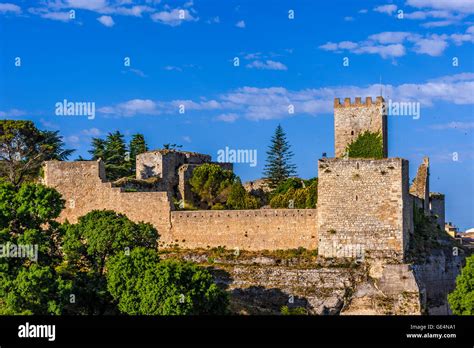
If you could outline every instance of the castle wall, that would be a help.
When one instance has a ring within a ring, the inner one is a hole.
[[[144,221],[154,225],[160,235],[160,245],[179,244],[183,248],[212,247],[223,246],[229,249],[238,248],[242,250],[264,250],[287,249],[302,247],[309,249],[316,249],[318,240],[316,218],[317,214],[315,209],[284,209],[197,211],[172,211],[168,194],[164,192],[123,192],[119,187],[112,187],[110,182],[105,182],[105,174],[102,162],[92,161],[64,162],[50,161],[44,165],[44,184],[59,190],[66,202],[66,207],[62,212],[58,220],[62,222],[66,220],[72,223],[77,222],[78,218],[95,209],[99,210],[108,209],[124,214],[135,222]]]
[[[410,188],[410,193],[415,196],[419,198],[423,201],[423,209],[425,214],[428,215],[430,214],[429,197],[429,161],[428,157],[425,157],[422,164],[418,167],[417,174]]]
[[[124,192],[119,188],[112,187],[110,182],[105,182],[105,174],[102,162],[94,161],[82,161],[70,162],[48,161],[44,167],[44,183],[61,193],[67,203],[58,220],[62,222],[66,220],[72,223],[77,222],[78,217],[82,216],[95,209],[100,210],[106,209],[125,214],[132,220],[148,222],[154,225],[158,231],[165,239],[168,234],[170,205],[167,192]]]
[[[445,222],[445,197],[443,194],[437,193],[432,193],[434,192],[430,193],[430,210],[432,215],[436,217],[437,224],[439,225],[442,230],[444,230]]]
[[[383,256],[391,256],[401,259],[407,246],[408,236],[412,227],[410,212],[412,208],[408,190],[408,161],[398,158],[376,160],[360,159],[323,159],[319,161],[318,208],[319,255],[327,256],[341,256],[336,253],[347,253],[354,249],[379,254]]]
[[[335,157],[343,157],[347,146],[355,140],[362,133],[369,131],[373,133],[380,133],[382,137],[384,158],[388,155],[387,135],[387,118],[384,106],[384,102],[382,97],[377,97],[374,104],[371,98],[367,96],[365,104],[361,102],[361,98],[356,98],[353,104],[349,98],[345,98],[344,103],[341,104],[339,98],[335,98],[334,105],[335,144]]]
[[[194,211],[171,211],[171,239],[176,243],[187,248],[202,248],[224,246],[229,249],[252,250],[264,250],[291,249],[301,247],[308,249],[314,249],[318,248],[317,215],[317,209],[263,209],[259,210],[226,210],[214,211],[210,210]]]

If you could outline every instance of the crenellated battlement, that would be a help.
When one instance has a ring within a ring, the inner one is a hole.
[[[384,103],[384,100],[382,96],[377,96],[375,102],[373,102],[372,97],[366,97],[364,103],[362,102],[362,98],[360,97],[356,97],[354,103],[351,103],[351,98],[344,98],[344,102],[342,103],[341,104],[340,98],[335,98],[334,101],[334,107],[336,108],[353,107],[360,107],[365,106],[365,107],[373,105],[379,105]]]

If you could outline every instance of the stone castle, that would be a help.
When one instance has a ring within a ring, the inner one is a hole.
[[[435,216],[439,225],[444,228],[444,194],[429,192],[429,159],[424,159],[411,186],[409,182],[409,162],[401,158],[388,158],[387,129],[387,117],[382,96],[374,101],[368,96],[364,103],[357,97],[352,104],[350,98],[345,98],[342,104],[337,97],[334,102],[335,148],[335,158],[323,158],[318,161],[318,200],[316,209],[203,210],[185,211],[176,209],[174,200],[192,200],[193,196],[188,182],[194,169],[200,165],[211,162],[211,156],[195,153],[170,150],[151,151],[136,156],[136,181],[153,182],[148,188],[130,189],[127,185],[133,186],[133,181],[119,188],[106,180],[104,166],[102,161],[46,162],[44,169],[44,183],[57,189],[66,201],[66,207],[59,218],[75,223],[79,217],[95,209],[110,209],[127,215],[131,220],[149,222],[156,227],[160,235],[159,246],[176,245],[185,249],[221,247],[252,251],[302,248],[318,250],[319,255],[328,257],[349,256],[362,251],[368,255],[395,258],[402,261],[406,255],[410,235],[414,233],[414,207],[422,208],[425,214]],[[365,131],[377,132],[383,137],[383,159],[346,158],[345,151],[347,146]],[[226,169],[232,169],[232,163],[217,163]]]

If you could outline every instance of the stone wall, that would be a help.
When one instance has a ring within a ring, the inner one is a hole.
[[[374,104],[371,98],[367,96],[365,104],[361,102],[361,98],[355,98],[355,102],[352,104],[350,98],[345,98],[344,103],[341,104],[339,98],[335,98],[334,105],[335,145],[335,157],[341,157],[344,155],[347,145],[356,140],[359,135],[365,131],[369,131],[373,133],[380,133],[383,141],[383,149],[384,157],[387,157],[388,152],[387,135],[387,117],[384,106],[384,99],[378,96]]]
[[[423,208],[426,215],[430,215],[429,198],[429,158],[425,157],[422,164],[418,167],[417,174],[410,188],[410,194],[411,194],[423,200]]]
[[[316,217],[317,213],[315,209],[281,209],[202,211],[172,211],[170,198],[167,192],[125,192],[119,187],[112,187],[111,182],[106,182],[103,163],[99,161],[84,161],[70,162],[48,161],[44,167],[44,183],[58,190],[66,201],[66,207],[61,213],[59,221],[69,220],[73,224],[80,217],[95,209],[99,210],[108,209],[125,214],[132,220],[137,222],[142,221],[151,223],[156,227],[160,235],[160,245],[179,245],[186,248],[213,247],[223,246],[230,249],[238,248],[242,250],[264,250],[287,249],[302,247],[316,250],[318,242]]]
[[[224,246],[229,249],[254,250],[264,250],[291,249],[301,247],[308,249],[314,249],[318,248],[317,215],[317,209],[263,209],[259,210],[231,210],[211,211],[207,210],[197,211],[171,211],[171,239],[182,247],[191,248],[202,248]]]
[[[124,192],[120,187],[112,187],[111,183],[105,181],[105,175],[103,163],[98,161],[84,161],[68,162],[50,161],[45,163],[44,170],[44,184],[54,188],[61,193],[66,202],[66,206],[60,216],[59,221],[69,220],[73,224],[80,217],[95,209],[101,210],[108,209],[125,214],[132,220],[148,222],[154,225],[164,240],[168,241],[170,224],[169,219],[170,205],[167,192]]]
[[[402,260],[406,248],[410,231],[412,227],[410,213],[412,209],[408,191],[408,161],[398,158],[376,160],[360,159],[323,159],[319,161],[318,210],[319,254],[326,256],[334,256],[334,252],[349,252],[355,248],[361,248],[366,252],[379,253],[383,256],[392,256]]]
[[[432,215],[436,217],[436,219],[437,223],[442,230],[444,230],[445,222],[445,198],[444,194],[431,192],[430,195],[430,210]]]

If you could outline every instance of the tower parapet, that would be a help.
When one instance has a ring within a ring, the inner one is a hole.
[[[366,97],[363,103],[361,97],[356,97],[353,103],[350,98],[345,98],[342,103],[339,97],[334,99],[335,141],[335,157],[343,157],[349,144],[356,140],[359,135],[367,131],[380,134],[382,138],[383,150],[384,158],[387,158],[388,153],[387,134],[387,116],[385,110],[385,102],[383,97],[379,96],[374,100],[370,97]]]

